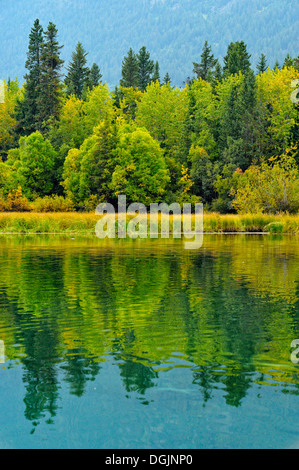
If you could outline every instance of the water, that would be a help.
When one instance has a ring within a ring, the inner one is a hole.
[[[244,235],[206,235],[201,250],[186,251],[182,240],[100,240],[95,237],[41,236],[0,236],[0,433],[0,448],[81,448],[130,449],[252,448],[278,448],[299,447],[299,365],[291,361],[291,342],[299,336],[299,238]]]

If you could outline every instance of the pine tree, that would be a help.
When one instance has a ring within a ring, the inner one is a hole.
[[[224,65],[223,70],[225,78],[226,77],[231,75],[236,74],[240,71],[245,75],[251,67],[250,60],[251,55],[248,54],[246,44],[242,41],[238,41],[234,43],[230,43],[228,47],[227,54],[224,58]]]
[[[215,85],[220,82],[221,82],[223,77],[223,73],[221,65],[218,60],[217,58],[216,61],[215,70],[213,76],[213,82],[212,80],[213,85]]]
[[[93,63],[93,64],[89,71],[88,78],[87,82],[88,81],[90,89],[92,89],[97,86],[101,83],[102,75],[99,66],[95,63]]]
[[[65,79],[65,83],[67,87],[67,95],[75,94],[74,95],[81,100],[84,87],[84,85],[88,78],[89,74],[89,70],[86,65],[87,61],[86,58],[87,54],[80,42],[78,42],[75,52],[73,52],[72,56],[72,60],[67,68],[67,74]]]
[[[64,62],[60,57],[60,51],[63,46],[59,46],[57,39],[57,30],[55,25],[51,22],[50,22],[47,30],[42,48],[41,61],[41,78],[39,88],[39,95],[38,99],[39,113],[38,120],[43,123],[42,125],[44,130],[46,130],[49,124],[49,120],[58,119],[61,104],[62,88],[61,79],[61,69]]]
[[[127,56],[123,59],[122,64],[122,77],[120,81],[120,85],[123,87],[130,87],[137,88],[138,84],[139,70],[138,64],[138,60],[135,54],[132,49],[131,47],[130,49]]]
[[[150,53],[147,51],[145,46],[143,46],[140,50],[137,56],[138,64],[138,87],[141,91],[145,91],[145,90],[147,86],[151,81],[151,77],[154,70],[154,63],[150,58]]]
[[[156,61],[154,66],[154,70],[152,78],[152,82],[154,82],[158,81],[160,84],[160,70],[158,61]]]
[[[292,58],[289,53],[288,53],[284,61],[283,66],[284,67],[288,67],[293,66],[293,64],[294,60]]]
[[[170,86],[171,82],[171,79],[168,73],[169,72],[167,72],[163,80],[163,84],[169,84]]]
[[[217,63],[217,59],[215,59],[213,54],[211,52],[211,46],[209,46],[207,41],[205,41],[202,54],[201,55],[201,62],[199,63],[193,63],[194,68],[193,69],[193,73],[195,73],[198,79],[200,78],[203,80],[207,81],[211,81],[212,79],[212,72]]]
[[[38,19],[36,19],[33,27],[29,36],[29,43],[26,63],[25,66],[28,72],[24,77],[26,81],[24,88],[24,98],[22,101],[18,102],[15,111],[15,117],[18,122],[16,130],[17,133],[23,135],[28,135],[33,132],[41,129],[41,123],[39,119],[39,109],[38,105],[40,101],[39,96],[42,90],[40,85],[41,79],[41,55],[43,40],[43,29]]]
[[[265,54],[262,53],[260,57],[259,61],[257,65],[257,71],[258,75],[265,72],[267,69],[267,62]]]
[[[273,68],[275,70],[279,70],[280,69],[280,65],[277,59],[276,61]]]

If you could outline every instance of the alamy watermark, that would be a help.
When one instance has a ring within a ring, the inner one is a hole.
[[[291,100],[294,104],[298,104],[299,102],[299,97],[297,96],[299,93],[299,79],[294,79],[291,84],[292,89],[293,88],[297,88],[292,92],[291,96]]]
[[[296,339],[292,341],[291,346],[292,349],[295,348],[293,352],[292,350],[291,357],[291,362],[295,364],[298,364],[299,362],[299,339]]]
[[[132,203],[127,207],[127,200],[126,195],[119,195],[117,210],[111,203],[102,203],[97,206],[95,213],[102,216],[96,225],[95,231],[97,236],[102,239],[106,238],[129,238],[133,239],[140,238],[158,238],[159,234],[163,238],[182,238],[193,239],[193,241],[185,241],[184,245],[186,249],[197,249],[201,248],[203,241],[203,204],[199,203],[194,204],[195,209],[192,215],[192,203],[183,203],[183,210],[180,204],[175,202],[169,205],[165,203],[150,203],[149,214],[145,205],[141,203]],[[172,232],[170,235],[170,212],[172,215]]]

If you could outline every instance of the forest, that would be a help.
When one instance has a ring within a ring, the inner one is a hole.
[[[296,82],[299,77],[299,56],[286,55],[282,63],[270,67],[267,56],[261,51],[257,65],[253,66],[247,44],[243,40],[229,42],[222,62],[217,58],[208,41],[204,42],[200,56],[191,63],[192,74],[181,87],[174,87],[170,73],[160,74],[163,68],[144,45],[138,51],[129,48],[121,64],[121,79],[113,89],[108,87],[98,63],[87,64],[87,52],[82,43],[78,42],[68,62],[62,59],[57,26],[50,21],[46,29],[37,18],[30,32],[27,53],[25,83],[20,85],[17,79],[4,81],[3,99],[0,108],[0,211],[33,211],[38,212],[93,211],[99,202],[116,202],[118,194],[127,194],[127,202],[140,202],[148,206],[153,202],[203,202],[206,210],[224,213],[297,213],[299,209],[299,153],[298,149],[299,127],[299,111]]]
[[[138,51],[144,44],[148,47],[154,59],[160,61],[162,76],[169,72],[174,86],[181,86],[188,76],[192,76],[192,61],[198,61],[203,44],[207,40],[222,63],[228,44],[242,39],[248,46],[254,69],[262,51],[267,57],[269,66],[273,67],[277,59],[281,65],[287,53],[297,57],[299,21],[297,0],[137,0],[39,0],[1,0],[0,18],[5,26],[0,29],[0,78],[7,80],[9,76],[22,82],[25,69],[25,61],[28,35],[35,18],[39,18],[42,25],[52,21],[58,28],[60,41],[64,46],[61,52],[62,59],[67,63],[78,41],[84,45],[89,54],[90,66],[94,61],[100,65],[104,79],[110,88],[114,88],[120,80],[122,59],[130,47]]]

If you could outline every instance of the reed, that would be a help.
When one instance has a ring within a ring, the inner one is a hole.
[[[94,213],[62,212],[47,213],[21,212],[5,212],[0,214],[0,233],[95,233],[95,226],[100,217]],[[240,215],[212,213],[204,213],[203,220],[203,231],[215,233],[233,233],[255,232],[266,233],[282,233],[299,234],[299,215],[292,215],[244,214]],[[173,218],[170,214],[169,223],[169,230],[171,234],[173,230]],[[195,224],[195,218],[192,214],[191,225],[193,231]],[[161,229],[161,216],[159,213],[158,226],[159,233]],[[148,214],[147,218],[148,232],[150,225],[150,217]],[[127,215],[127,223],[135,216]]]

